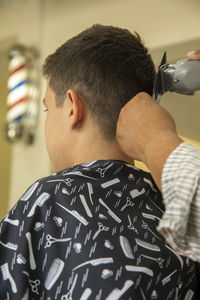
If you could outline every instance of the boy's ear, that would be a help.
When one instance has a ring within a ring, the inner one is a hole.
[[[68,115],[69,119],[70,117],[71,129],[74,129],[80,126],[81,125],[81,121],[83,121],[85,110],[85,105],[84,100],[78,93],[71,89],[70,88],[67,92],[68,113]]]

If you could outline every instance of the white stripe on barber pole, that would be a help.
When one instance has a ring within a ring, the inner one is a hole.
[[[15,90],[14,90],[10,93],[9,93],[7,101],[8,106],[12,105],[20,99],[26,97],[28,94],[28,88],[27,84],[25,84],[19,87]]]
[[[15,119],[21,115],[25,114],[27,109],[28,102],[25,101],[25,102],[19,104],[15,106],[10,110],[7,113],[7,121],[10,122]]]
[[[10,60],[9,65],[9,71],[11,72],[15,69],[21,65],[25,64],[26,62],[25,57],[17,55],[17,57],[14,57]]]
[[[8,80],[8,90],[12,88],[21,82],[27,80],[28,74],[27,70],[24,68],[21,70],[20,70],[15,73],[11,75],[10,76]]]

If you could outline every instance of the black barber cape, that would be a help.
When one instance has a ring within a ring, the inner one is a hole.
[[[147,173],[121,161],[106,161],[100,160],[72,167],[37,181],[30,187],[0,224],[0,299],[22,300],[29,299],[96,300],[139,299],[199,299],[197,288],[197,267],[194,262],[179,255],[167,244],[162,236],[157,232],[156,228],[164,210],[161,195],[155,186],[149,173]]]

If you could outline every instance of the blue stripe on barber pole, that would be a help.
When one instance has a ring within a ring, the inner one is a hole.
[[[24,81],[23,81],[18,84],[9,90],[8,89],[8,93],[10,93],[14,90],[23,85],[27,83],[27,80],[26,80]]]
[[[26,115],[24,114],[22,115],[21,115],[14,119],[13,122],[18,122]]]

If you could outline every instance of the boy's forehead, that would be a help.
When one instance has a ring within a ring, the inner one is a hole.
[[[46,86],[46,90],[45,95],[43,100],[43,104],[46,106],[52,104],[50,103],[55,103],[56,99],[55,101],[55,93],[51,87],[50,84],[49,79]]]
[[[47,82],[45,96],[43,102],[44,103],[46,103],[48,98],[51,94],[52,93],[52,89],[50,87],[49,79]]]
[[[48,100],[49,96],[48,86],[47,84],[45,94],[43,100],[43,104],[45,107],[48,101],[47,98]]]

